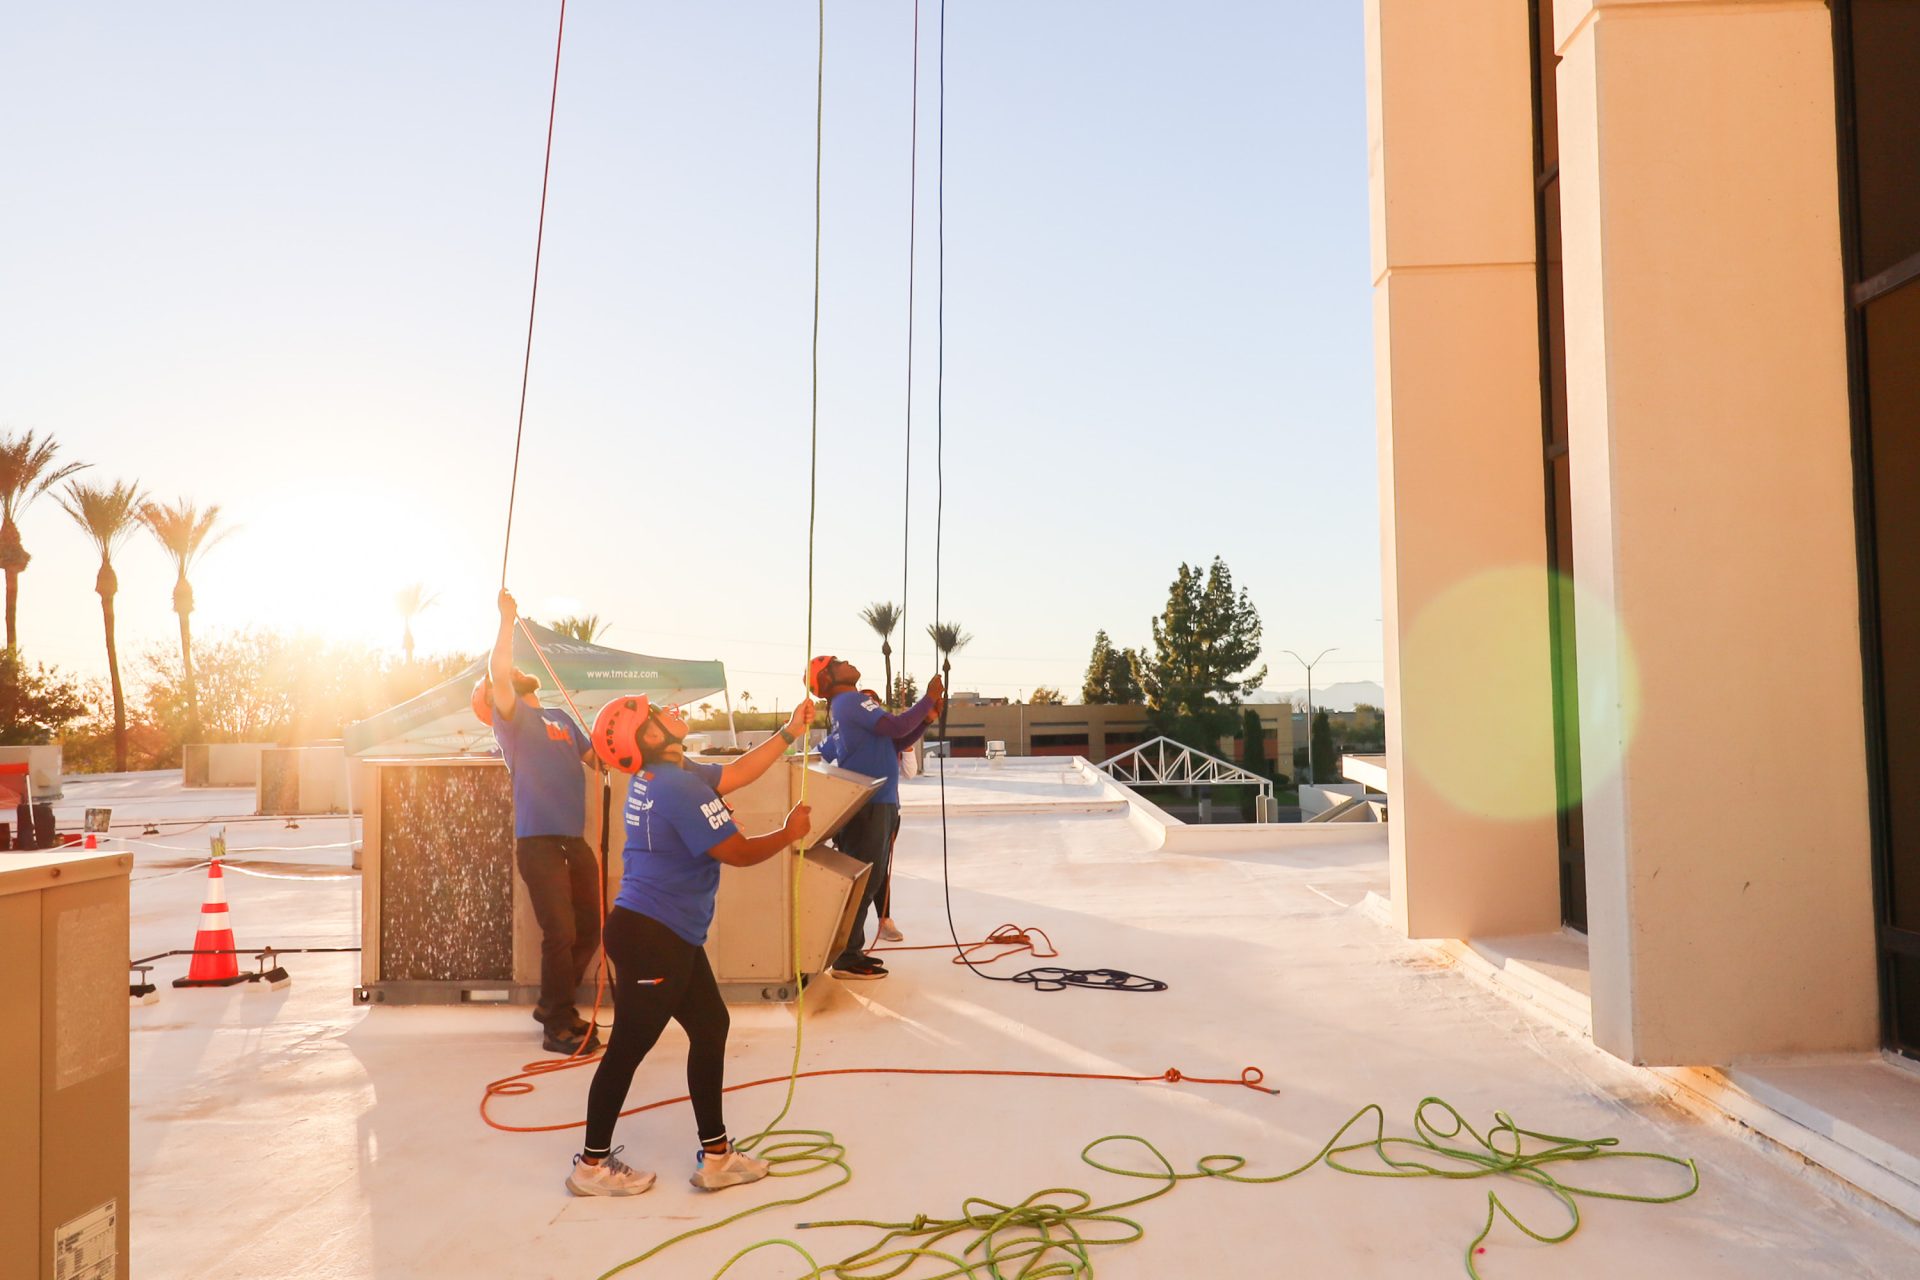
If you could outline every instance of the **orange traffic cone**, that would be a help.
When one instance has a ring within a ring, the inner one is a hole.
[[[221,861],[217,854],[210,863],[208,886],[194,943],[194,951],[188,975],[173,981],[174,987],[229,986],[248,980],[239,971],[236,955],[231,954],[235,945],[227,907]]]

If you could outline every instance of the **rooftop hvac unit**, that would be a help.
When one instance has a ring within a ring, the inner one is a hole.
[[[362,984],[356,991],[357,1003],[535,1003],[539,989],[540,934],[525,887],[515,869],[511,781],[502,759],[490,756],[412,757],[365,760],[366,795],[362,849]],[[603,806],[599,776],[583,766],[581,784],[587,795],[588,841],[597,849]]]
[[[25,762],[29,767],[34,801],[39,802],[60,801],[64,796],[63,748],[57,744],[41,745],[0,746],[0,763],[14,763]]]
[[[358,1003],[535,1003],[539,991],[540,932],[523,884],[515,869],[511,785],[504,763],[496,756],[375,758],[366,761],[367,800],[364,820],[362,982],[354,995]],[[868,867],[831,849],[808,847],[801,859],[787,851],[753,868],[724,867],[707,948],[724,995],[731,1000],[790,1000],[800,989],[792,967],[788,890],[799,876],[803,973],[821,973],[844,945]],[[815,815],[810,847],[840,828],[880,783],[817,761],[806,771],[806,797]],[[728,797],[742,830],[752,833],[776,827],[799,797],[803,765],[792,758]],[[626,779],[615,774],[603,795],[600,775],[582,767],[582,785],[587,789],[588,843],[598,851],[603,815],[613,815],[606,857],[605,905],[617,896],[622,874],[620,815]],[[591,975],[579,996],[591,1000]]]
[[[299,748],[272,747],[262,751],[256,787],[257,800],[256,813],[263,815],[292,815],[300,812],[299,777]]]
[[[283,816],[346,813],[363,809],[363,799],[359,793],[366,784],[364,762],[348,757],[343,746],[336,742],[294,747],[265,747],[259,751],[256,812],[262,815]]]
[[[205,743],[183,745],[183,788],[231,787],[258,787],[260,776],[260,757],[269,744],[249,743]]]
[[[128,852],[15,855],[0,860],[0,1026],[0,1188],[0,1277],[80,1276],[124,1280],[129,1274],[128,1192],[129,1188],[129,1022],[125,960],[129,922]]]

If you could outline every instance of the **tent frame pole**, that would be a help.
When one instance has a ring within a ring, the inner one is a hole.
[[[724,695],[728,720],[730,739],[730,747],[739,748],[739,739],[731,701],[730,689],[726,689]]]

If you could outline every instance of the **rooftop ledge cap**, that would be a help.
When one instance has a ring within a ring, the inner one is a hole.
[[[127,876],[132,869],[133,857],[128,851],[68,849],[28,854],[10,854],[0,861],[0,896],[32,891],[56,885],[71,884]]]
[[[1564,54],[1570,44],[1582,34],[1585,27],[1601,15],[1630,14],[1637,16],[1662,16],[1690,10],[1710,9],[1722,13],[1738,10],[1761,10],[1802,9],[1819,10],[1824,17],[1829,12],[1829,0],[1552,0],[1556,51]]]

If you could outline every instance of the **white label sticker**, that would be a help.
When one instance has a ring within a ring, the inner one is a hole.
[[[115,1280],[117,1255],[117,1200],[110,1200],[93,1210],[61,1225],[54,1237],[54,1280]]]

